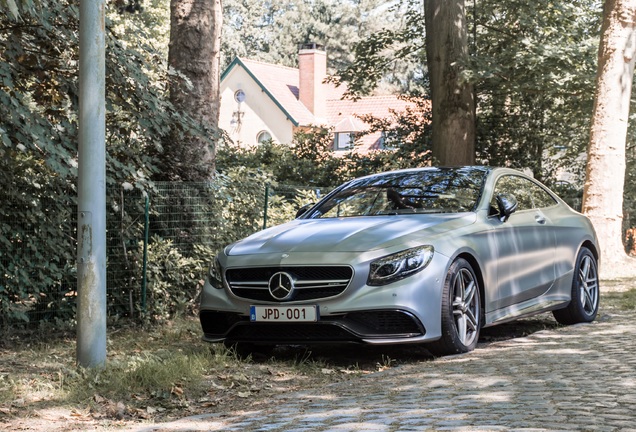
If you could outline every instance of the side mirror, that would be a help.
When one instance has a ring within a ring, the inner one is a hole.
[[[314,204],[315,203],[310,203],[303,205],[297,212],[294,218],[298,218],[307,212]]]
[[[496,201],[498,206],[499,212],[499,217],[502,222],[506,222],[510,215],[517,210],[518,203],[514,195],[507,193],[503,193],[496,196]]]

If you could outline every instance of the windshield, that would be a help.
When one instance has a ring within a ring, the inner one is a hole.
[[[488,171],[482,167],[467,167],[463,168],[433,168],[418,170],[392,172],[354,180],[338,190],[321,203],[309,214],[307,218],[328,218],[385,215],[435,213],[452,213],[473,211],[479,198],[483,182]]]

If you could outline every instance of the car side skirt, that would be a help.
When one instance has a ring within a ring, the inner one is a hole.
[[[487,327],[522,318],[566,307],[570,303],[573,272],[571,271],[555,281],[551,288],[544,294],[520,303],[486,313],[484,327]]]

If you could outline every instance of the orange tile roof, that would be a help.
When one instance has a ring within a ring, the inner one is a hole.
[[[249,71],[272,96],[287,112],[300,125],[306,125],[316,123],[313,114],[299,101],[298,96],[299,74],[297,69],[274,65],[258,61],[241,59],[242,62]]]
[[[414,107],[413,103],[401,99],[395,95],[383,95],[379,96],[373,96],[363,97],[355,101],[350,99],[340,100],[327,100],[327,114],[330,122],[337,122],[340,118],[354,115],[361,116],[370,114],[382,118],[389,116],[392,111],[402,111],[409,107]]]

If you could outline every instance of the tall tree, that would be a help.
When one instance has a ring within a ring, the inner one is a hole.
[[[462,70],[468,65],[468,51],[465,4],[464,0],[426,0],[424,4],[425,12],[427,62],[429,73],[432,104],[432,155],[440,165],[458,165],[473,164],[475,160],[475,104],[472,84],[462,78]]]
[[[170,39],[168,58],[169,67],[176,72],[170,84],[170,97],[173,104],[179,109],[188,114],[209,128],[209,135],[217,134],[220,102],[219,88],[220,76],[220,47],[222,23],[222,0],[171,0],[170,5],[171,16]],[[175,139],[165,147],[163,170],[167,170],[167,178],[183,180],[204,180],[209,178],[214,169],[215,147],[206,138],[193,138],[189,140]]]
[[[584,189],[583,204],[583,211],[592,221],[598,234],[601,247],[601,277],[636,274],[636,263],[626,256],[622,240],[623,200],[626,160],[625,150],[634,66],[636,58],[636,0],[605,0],[598,56],[598,68],[587,165],[587,177]]]

